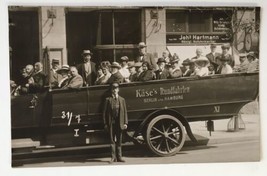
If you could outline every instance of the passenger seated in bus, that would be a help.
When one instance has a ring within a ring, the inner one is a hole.
[[[155,77],[155,75],[153,71],[152,70],[152,66],[148,64],[150,63],[147,62],[143,62],[142,65],[143,71],[139,78],[140,81],[146,81],[153,80]]]
[[[59,82],[57,87],[60,88],[64,89],[68,84],[69,79],[69,75],[70,69],[69,65],[63,65],[61,68],[56,71],[57,73],[61,75],[62,78]]]
[[[152,67],[154,71],[157,67],[154,57],[151,53],[147,53],[147,46],[144,42],[140,42],[138,45],[138,49],[139,51],[138,56],[135,61],[136,62],[143,62],[147,61]]]
[[[104,72],[103,74],[102,66],[98,66],[97,71],[97,79],[96,77],[95,85],[101,85],[106,84],[105,77]]]
[[[193,61],[201,57],[202,57],[202,53],[203,53],[201,48],[197,48],[196,51],[196,56],[190,59]]]
[[[190,67],[191,73],[190,77],[195,76],[196,76],[197,70],[198,72],[198,67],[196,65],[194,61],[196,60],[194,58],[192,61],[191,59],[191,63]]]
[[[18,84],[15,90],[14,89],[14,93],[17,95],[20,95],[28,93],[29,81],[29,79],[33,81],[32,74],[34,70],[32,65],[27,65],[26,67],[21,70],[21,76],[19,80]]]
[[[130,74],[129,70],[128,69],[128,64],[129,58],[126,56],[124,56],[120,58],[121,62],[121,69],[118,71],[120,72],[124,79],[124,80],[129,78]]]
[[[25,69],[27,76],[28,77],[32,77],[33,73],[34,73],[34,69],[33,65],[29,65],[31,64],[27,65],[26,65]]]
[[[49,73],[49,86],[52,88],[57,88],[58,86],[59,81],[63,78],[62,77],[61,75],[57,73],[57,71],[59,68],[59,59],[55,58],[51,60],[53,61],[52,62],[51,66],[52,66]]]
[[[136,76],[135,72],[136,74],[136,70],[134,64],[135,63],[130,62],[129,64],[128,62],[128,69],[130,74],[128,79],[127,77],[125,80],[125,82],[129,83],[130,82],[134,82],[136,79],[135,75]]]
[[[219,57],[220,63],[219,67],[218,74],[229,74],[233,73],[233,69],[232,68],[229,64],[230,57]]]
[[[215,73],[215,71],[214,64],[210,64],[208,67],[209,73],[209,75],[214,75]]]
[[[198,59],[194,60],[195,66],[196,64],[197,69],[195,69],[195,75],[198,76],[208,76],[209,74],[209,68],[208,70],[209,60],[204,56],[199,57]]]
[[[77,66],[78,73],[81,75],[84,81],[83,85],[85,86],[89,86],[93,85],[96,79],[96,64],[90,60],[92,56],[94,54],[89,51],[91,50],[83,50],[82,57],[84,62],[78,65]]]
[[[34,66],[34,72],[32,76],[33,79],[29,79],[29,92],[32,93],[42,92],[44,89],[44,87],[47,83],[47,78],[45,74],[43,72],[43,64],[40,62],[36,62]]]
[[[142,62],[136,62],[134,66],[135,66],[136,72],[133,76],[134,77],[133,82],[137,81],[141,81],[141,79],[143,72]]]
[[[170,78],[178,78],[182,76],[182,72],[180,67],[179,64],[179,58],[178,58],[171,60],[172,71],[171,69],[170,73]]]
[[[101,66],[103,74],[104,74],[104,79],[101,81],[106,84],[107,84],[109,78],[111,77],[110,69],[109,65],[110,66],[110,64],[108,65],[103,65]]]
[[[75,66],[71,66],[73,67],[70,67],[70,77],[66,86],[63,87],[63,89],[67,89],[80,88],[83,86],[83,80],[82,76],[78,74],[78,71],[76,67]]]
[[[259,61],[255,54],[251,52],[250,52],[247,57],[248,59],[249,64],[248,66],[248,70],[246,71],[250,72],[254,72],[259,70]]]
[[[236,71],[234,72],[247,72],[249,64],[247,57],[247,54],[245,53],[240,53],[239,56],[240,65],[239,66],[235,66],[234,70]]]
[[[165,58],[163,59],[167,62],[165,63],[170,63],[171,60],[169,56],[170,55],[168,50],[164,50],[166,51],[163,51],[162,56],[162,58]]]
[[[190,65],[192,65],[192,63],[189,58],[188,58],[184,60],[182,64],[184,67],[184,71],[182,75],[184,77],[188,77],[192,74],[192,70],[190,69]]]
[[[210,64],[211,66],[212,64],[211,69],[214,68],[216,70],[219,64],[218,58],[217,57],[221,55],[220,53],[216,52],[217,46],[216,44],[211,44],[210,47],[211,52],[206,55],[206,56],[210,62]],[[211,72],[212,74],[212,71]]]
[[[155,71],[155,75],[157,80],[168,79],[170,76],[169,71],[166,69],[165,64],[166,66],[166,62],[163,58],[159,58],[157,62],[158,68],[159,69]]]
[[[165,68],[170,74],[172,72],[173,68],[170,62],[165,64]]]
[[[230,45],[231,44],[224,44],[220,47],[222,48],[222,53],[219,57],[218,55],[218,60],[222,60],[220,59],[221,57],[226,59],[222,59],[224,60],[228,60],[228,65],[230,65],[233,69],[235,65],[234,57],[233,59],[232,55],[229,53]]]
[[[124,78],[123,77],[119,71],[121,68],[120,64],[116,62],[114,62],[110,65],[111,71],[111,75],[107,82],[109,84],[111,84],[115,82],[117,83],[121,83],[124,82]]]

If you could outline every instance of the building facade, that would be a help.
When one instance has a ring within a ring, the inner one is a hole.
[[[94,62],[98,63],[105,60],[111,61],[117,61],[120,57],[126,55],[133,61],[137,54],[137,45],[140,41],[144,41],[147,45],[147,50],[154,55],[156,59],[161,56],[163,51],[168,50],[171,55],[177,54],[181,60],[194,57],[196,48],[202,48],[204,55],[209,52],[209,44],[214,43],[220,45],[224,43],[231,43],[231,51],[234,56],[241,52],[259,52],[259,38],[260,8],[252,7],[247,8],[219,7],[25,7],[9,6],[9,13],[10,69],[11,77],[14,81],[19,78],[19,72],[25,65],[40,61],[44,63],[46,73],[49,69],[52,58],[58,58],[61,64],[75,65],[82,62],[81,54],[84,49],[89,49],[94,53],[93,58]],[[220,52],[220,46],[217,51]]]

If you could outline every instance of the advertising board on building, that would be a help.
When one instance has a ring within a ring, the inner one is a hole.
[[[174,34],[172,35],[167,35],[166,39],[167,43],[175,43],[182,44],[205,43],[221,43],[230,42],[231,38],[226,34]]]

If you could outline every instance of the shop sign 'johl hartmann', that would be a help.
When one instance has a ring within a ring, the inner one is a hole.
[[[176,35],[167,35],[167,42],[170,43],[181,43],[185,44],[196,43],[214,43],[229,42],[230,40],[230,38],[225,35],[227,34],[188,34],[184,35],[182,34],[178,35],[174,34]]]
[[[151,88],[142,89],[138,89],[135,91],[136,95],[136,98],[143,98],[143,102],[146,103],[151,103],[168,101],[172,101],[183,100],[184,98],[184,94],[186,94],[190,93],[190,87],[189,87],[182,85],[183,86],[178,86],[162,87],[150,89]]]

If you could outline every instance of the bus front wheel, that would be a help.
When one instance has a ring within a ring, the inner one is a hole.
[[[146,132],[146,141],[149,148],[153,153],[159,156],[170,156],[174,155],[179,151],[180,151],[184,144],[185,140],[185,132],[184,127],[180,121],[176,118],[172,116],[168,115],[160,115],[151,120],[149,124],[148,125]]]

